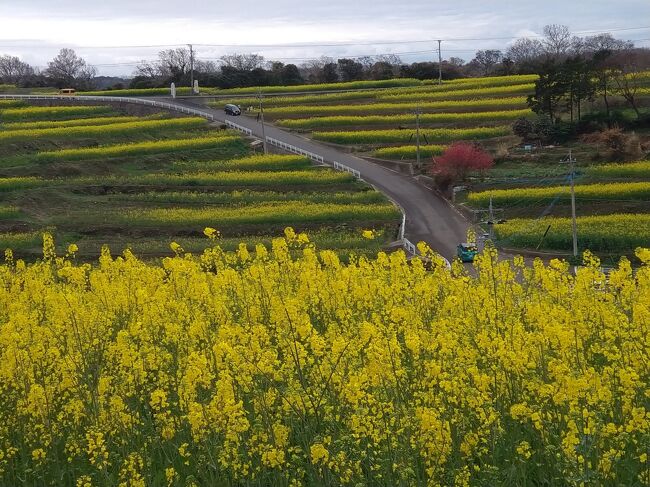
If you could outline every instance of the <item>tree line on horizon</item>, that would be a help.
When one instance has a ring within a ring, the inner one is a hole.
[[[441,62],[425,61],[406,64],[395,54],[336,59],[325,56],[298,65],[266,60],[263,56],[256,54],[229,54],[220,57],[218,61],[197,59],[195,50],[194,77],[201,86],[224,88],[256,86],[309,84],[400,78],[435,79],[441,74],[444,80],[468,77],[540,73],[552,67],[575,59],[591,64],[595,58],[602,64],[607,59],[607,66],[615,65],[626,71],[650,69],[650,49],[636,47],[632,41],[617,39],[610,33],[581,37],[573,35],[567,26],[552,24],[544,27],[542,38],[520,38],[513,42],[505,52],[493,49],[479,50],[469,62],[455,56]],[[160,50],[156,61],[140,61],[128,83],[120,82],[107,86],[97,75],[97,70],[71,49],[63,48],[42,72],[13,56],[0,54],[0,83],[14,84],[20,87],[69,87],[81,90],[92,89],[146,88],[167,87],[173,82],[180,86],[190,84],[191,57],[189,48]]]

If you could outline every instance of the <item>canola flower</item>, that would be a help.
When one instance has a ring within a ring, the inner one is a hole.
[[[7,253],[0,277],[0,485],[142,486],[147,485],[307,485],[481,485],[649,485],[650,428],[650,249],[636,250],[642,265],[634,271],[626,258],[605,279],[597,259],[585,253],[585,266],[574,276],[562,261],[525,267],[522,259],[499,261],[494,248],[477,257],[475,277],[456,264],[449,271],[425,245],[420,246],[432,265],[398,252],[342,264],[331,251],[318,251],[305,235],[289,229],[270,245],[225,252],[216,245],[195,258],[179,251],[158,263],[141,262],[128,250],[116,258],[105,247],[97,264],[81,264],[55,254],[51,236],[45,235],[43,259],[28,265]]]
[[[14,122],[40,120],[62,120],[68,118],[76,118],[84,116],[90,116],[109,113],[114,113],[114,108],[109,106],[87,106],[82,105],[78,106],[56,106],[50,107],[28,106],[3,109],[0,106],[0,121],[5,122]]]

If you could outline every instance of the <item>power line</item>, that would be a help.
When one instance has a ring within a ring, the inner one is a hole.
[[[434,43],[439,40],[446,42],[480,41],[499,40],[508,40],[520,38],[542,38],[546,36],[539,34],[532,34],[521,36],[485,37],[468,38],[458,37],[457,38],[451,37],[446,38],[440,37],[432,39],[390,40],[326,43],[298,43],[276,44],[223,44],[201,43],[192,43],[196,46],[207,47],[252,48],[300,48],[323,47],[337,47],[371,45],[411,44],[416,43]],[[118,46],[114,45],[106,46],[86,46],[70,45],[77,49],[134,49],[157,48],[166,48],[181,47],[188,44],[180,43],[178,44],[125,45]],[[573,32],[573,34],[605,34],[615,32],[620,32],[638,30],[649,30],[650,26],[642,26],[638,27],[620,28],[602,30],[586,30]],[[23,44],[16,43],[8,45],[0,45],[0,48],[23,47],[43,48],[49,47],[37,44]]]

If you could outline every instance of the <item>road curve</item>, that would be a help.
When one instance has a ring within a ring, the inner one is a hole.
[[[457,244],[465,240],[469,223],[441,197],[419,183],[413,178],[390,170],[350,154],[286,131],[269,124],[265,124],[265,135],[321,156],[327,161],[341,163],[359,171],[363,179],[391,198],[402,207],[406,214],[405,237],[414,243],[425,241],[435,250],[448,259],[454,259]],[[210,108],[197,100],[179,99],[166,99],[165,102],[185,107],[197,109],[207,112],[217,120],[225,121],[227,119],[251,130],[255,136],[262,138],[262,126],[257,120],[244,116],[233,117],[227,115],[221,110]]]
[[[413,243],[424,241],[443,256],[450,260],[455,257],[457,244],[465,240],[469,223],[442,198],[416,181],[412,177],[400,174],[347,153],[267,124],[265,128],[265,135],[310,152],[320,155],[328,162],[338,162],[359,171],[363,179],[374,186],[401,206],[406,215],[405,237]],[[196,99],[178,99],[164,98],[93,96],[29,95],[0,95],[0,99],[63,99],[69,101],[109,102],[151,104],[162,101],[167,109],[199,109],[203,114],[220,121],[228,120],[250,129],[255,136],[262,138],[262,125],[252,118],[226,116],[223,111],[211,108]]]

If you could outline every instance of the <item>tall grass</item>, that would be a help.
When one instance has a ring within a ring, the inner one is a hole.
[[[103,139],[135,133],[145,133],[158,132],[166,130],[191,129],[204,127],[208,124],[205,119],[197,117],[139,121],[123,123],[116,123],[105,125],[99,125],[45,128],[41,129],[25,129],[0,131],[0,142],[31,140],[40,138],[55,139],[71,139],[83,137],[95,137]]]
[[[114,108],[109,106],[93,106],[81,105],[79,106],[35,107],[31,106],[20,108],[12,108],[0,110],[0,121],[5,123],[10,122],[45,120],[61,120],[86,116],[92,116],[114,112]]]
[[[360,131],[338,132],[333,131],[329,132],[313,132],[313,138],[319,140],[341,144],[380,144],[385,143],[408,142],[412,141],[415,135],[413,130],[403,129],[395,129],[393,130],[376,130]],[[440,142],[444,143],[456,140],[482,139],[503,136],[510,134],[512,129],[508,126],[499,126],[497,127],[481,127],[465,129],[426,129],[420,131],[422,137],[430,142]]]
[[[415,125],[416,119],[414,114],[398,115],[346,116],[315,117],[300,119],[286,119],[275,121],[278,125],[290,128],[307,129],[317,127],[357,126],[378,125],[399,125],[408,124]],[[514,110],[476,112],[420,114],[420,124],[474,122],[512,120],[522,117],[528,117],[532,115],[532,111],[528,109]]]

